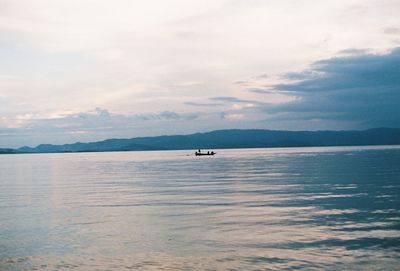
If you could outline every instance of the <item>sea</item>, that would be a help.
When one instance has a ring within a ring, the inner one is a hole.
[[[168,151],[81,153],[0,155],[0,270],[317,270],[400,270],[400,146],[368,146],[364,147],[335,147],[214,150],[217,155],[196,157],[193,150]]]

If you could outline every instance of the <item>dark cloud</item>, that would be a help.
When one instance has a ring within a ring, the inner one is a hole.
[[[181,116],[175,112],[171,111],[164,111],[158,114],[158,115],[160,119],[171,120],[176,120],[181,119]]]
[[[296,101],[281,105],[264,107],[264,110],[270,113],[277,113],[290,112],[294,114],[301,113],[307,117],[316,116],[344,121],[351,121],[365,127],[380,126],[400,126],[400,111],[398,107],[400,103],[400,48],[397,48],[386,54],[358,53],[354,55],[337,57],[316,62],[312,65],[310,70],[298,73],[289,73],[286,78],[300,80],[296,82],[276,85],[274,90],[281,91],[290,91],[299,98]]]
[[[296,72],[289,72],[283,75],[282,78],[282,79],[293,80],[305,80],[305,79],[309,80],[313,78],[317,78],[321,76],[321,72],[319,72],[315,70],[304,70],[306,71]]]

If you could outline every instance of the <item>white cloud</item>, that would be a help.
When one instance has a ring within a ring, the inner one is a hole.
[[[245,118],[244,114],[226,114],[222,117],[225,119],[230,121],[234,121],[243,120]]]

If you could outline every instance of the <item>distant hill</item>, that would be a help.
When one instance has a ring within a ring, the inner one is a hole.
[[[8,149],[2,148],[0,148],[0,154],[11,154],[16,153],[18,152],[14,149],[12,149],[6,148]]]
[[[330,146],[373,145],[395,145],[400,144],[400,128],[377,128],[361,131],[284,131],[255,129],[237,130],[218,130],[210,132],[185,135],[160,136],[152,137],[140,137],[128,139],[110,139],[98,142],[57,145],[43,144],[33,148],[29,147],[24,147],[16,149],[0,149],[0,154],[5,153],[45,153],[68,152],[93,152],[116,151],[135,151],[158,150],[208,149],[245,148],[293,147]]]

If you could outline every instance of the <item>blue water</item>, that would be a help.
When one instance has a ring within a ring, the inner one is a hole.
[[[89,153],[58,154],[0,155],[0,270],[255,270],[399,270],[400,262],[400,147],[331,147],[326,148],[251,149],[233,150],[217,150],[217,155],[212,157],[195,157],[191,151]]]

